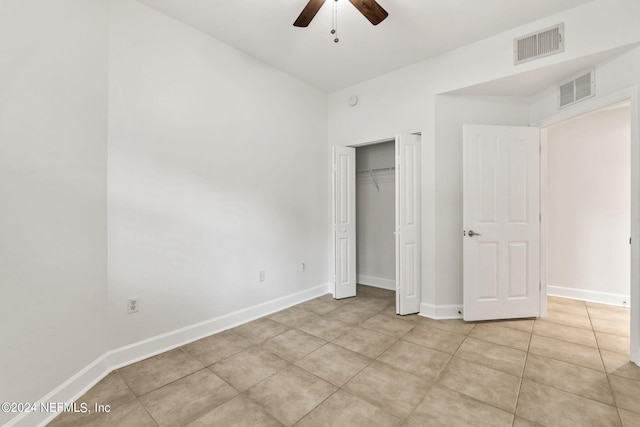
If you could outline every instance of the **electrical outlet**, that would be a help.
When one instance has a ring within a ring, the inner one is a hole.
[[[303,272],[306,270],[306,266],[305,263],[301,263],[300,266],[300,271]]]
[[[127,310],[128,308],[128,314],[130,314],[138,312],[139,303],[138,302],[138,298],[136,297],[128,300],[128,305]]]
[[[265,271],[260,271],[259,274],[259,282],[264,282],[265,280]]]

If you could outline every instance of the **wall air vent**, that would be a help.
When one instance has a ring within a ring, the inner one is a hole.
[[[591,97],[595,96],[595,72],[593,69],[582,73],[559,85],[559,104],[560,108],[563,108]]]
[[[552,27],[533,33],[514,39],[514,65],[516,65],[564,51],[564,24],[562,23]]]

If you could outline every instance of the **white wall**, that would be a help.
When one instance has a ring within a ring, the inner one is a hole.
[[[530,118],[531,123],[535,125],[542,122],[557,114],[572,115],[575,110],[582,108],[585,103],[600,100],[636,85],[640,84],[640,47],[636,47],[604,63],[597,65],[594,70],[595,76],[595,97],[586,100],[560,110],[558,98],[558,89],[554,87],[536,94],[532,99]]]
[[[329,94],[329,145],[344,145],[386,138],[400,132],[422,131],[423,251],[422,298],[425,303],[432,306],[449,306],[462,303],[459,261],[462,256],[462,245],[453,241],[451,236],[461,215],[461,204],[450,198],[461,192],[459,163],[461,158],[453,147],[437,137],[440,115],[437,111],[436,98],[438,94],[522,73],[543,69],[547,66],[586,57],[593,54],[640,42],[640,30],[635,17],[640,15],[640,2],[633,0],[596,0],[580,7],[528,24],[385,75]],[[567,41],[564,52],[517,66],[513,65],[512,38],[559,23],[565,23]],[[638,80],[637,66],[626,69],[618,63],[613,69],[618,78],[611,78],[612,86],[618,87]],[[357,95],[360,101],[356,107],[349,107],[346,101],[350,95]],[[538,108],[537,100],[533,100],[533,109]]]
[[[35,402],[106,351],[105,333],[107,279],[106,265],[107,55],[108,2],[104,0],[3,0],[0,4],[0,195],[0,330],[3,345],[0,351],[0,401]],[[14,414],[0,412],[0,424],[4,425]]]
[[[569,296],[577,290],[576,295],[584,295],[585,299],[597,300],[610,297],[612,302],[629,302],[630,264],[630,246],[628,241],[630,232],[630,107],[601,111],[584,116],[548,128],[548,293]]]
[[[373,172],[378,189],[369,173],[357,173],[356,201],[357,255],[357,269],[358,283],[381,287],[395,290],[395,188],[395,170],[380,170]],[[356,148],[356,171],[393,167],[395,163],[395,141]]]
[[[0,237],[0,322],[4,345],[0,355],[0,400],[31,403],[45,397],[52,401],[73,400],[109,370],[172,343],[169,334],[152,345],[149,338],[279,298],[288,297],[262,307],[278,307],[300,291],[327,289],[328,225],[326,95],[289,76],[131,0],[61,0],[54,2],[31,0],[1,0],[0,5]],[[127,298],[134,296],[140,299],[140,313],[125,315]],[[20,418],[19,425],[30,425],[46,420],[48,413]],[[137,352],[131,347],[112,352],[117,346],[144,341]],[[266,282],[258,283],[258,271],[266,270]],[[243,321],[241,314],[219,324]],[[0,412],[0,425],[13,417]],[[181,332],[176,339],[187,339],[194,334]]]
[[[297,80],[133,0],[113,0],[111,8],[109,103],[109,282],[110,346],[120,346],[327,283],[328,224],[327,137],[326,95]],[[139,297],[139,314],[126,315],[127,298]],[[258,283],[260,270],[266,271],[266,282]],[[306,272],[299,271],[301,262],[306,263]]]

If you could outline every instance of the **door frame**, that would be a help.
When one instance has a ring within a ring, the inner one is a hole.
[[[368,141],[344,145],[347,147],[355,148],[355,149],[363,147],[382,143],[393,142],[396,144],[396,150],[397,148],[397,133],[396,135],[371,141]],[[396,294],[396,310],[398,310],[398,297],[399,293],[398,290],[397,271],[399,266],[398,263],[398,255],[396,252],[396,286],[395,290]],[[398,200],[397,195],[394,202],[395,206],[395,211],[397,217],[398,214]],[[418,286],[419,298],[422,302],[422,286]],[[420,132],[407,132],[408,134],[421,136],[423,134]],[[416,184],[419,186],[418,191],[422,192],[421,187],[421,180],[418,180]],[[357,253],[357,248],[358,242],[356,238],[356,255]],[[334,298],[335,296],[335,285],[334,287]],[[356,187],[356,193],[357,191],[357,185]],[[395,158],[394,161],[395,164]],[[397,253],[397,247],[396,250]]]
[[[330,292],[336,299],[336,265],[337,267],[335,256],[335,234],[333,222],[334,222],[333,218],[335,214],[335,190],[333,186],[335,185],[335,180],[333,168],[334,156],[334,152],[333,147],[337,145],[357,149],[357,148],[382,143],[395,141],[395,137],[390,137],[377,140],[344,145],[338,144],[329,146],[329,183],[330,187],[329,198],[330,196],[329,210],[330,221],[329,228],[330,231],[329,236],[330,249],[329,253],[330,257],[329,264],[329,278]],[[356,251],[353,256],[357,258],[357,238],[356,241]],[[357,184],[355,190],[357,193]],[[356,277],[356,286],[357,284],[357,275]]]
[[[546,174],[547,168],[547,135],[546,128],[618,103],[629,101],[631,113],[631,195],[631,213],[630,220],[632,244],[630,250],[631,265],[630,278],[630,360],[640,366],[640,248],[636,242],[640,242],[640,119],[639,90],[638,86],[633,86],[618,92],[585,101],[570,108],[547,117],[532,125],[541,128],[541,198],[540,202],[541,214],[541,269],[540,273],[541,283],[541,316],[547,316],[547,239],[548,225],[547,210],[548,206]]]
[[[386,143],[395,143],[395,137],[391,137],[389,138],[385,138],[369,142],[363,142],[349,145],[347,146],[356,149],[356,163],[357,161],[357,149],[369,146]],[[357,259],[358,245],[358,241],[356,237],[356,261]],[[395,215],[397,215],[396,209],[394,209],[394,231],[395,229]],[[356,191],[356,200],[358,193],[358,186],[356,182],[355,193]],[[397,289],[397,282],[395,282],[393,289],[395,293]],[[395,155],[394,153],[393,165],[395,166]],[[396,268],[398,263],[396,258],[395,262]],[[381,287],[381,289],[385,289],[392,290],[389,288],[385,288]],[[356,208],[356,218],[358,213]],[[395,257],[397,258],[397,253],[395,253]],[[356,179],[357,182],[357,176]],[[397,208],[397,206],[394,207]]]

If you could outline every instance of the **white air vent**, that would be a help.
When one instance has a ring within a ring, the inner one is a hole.
[[[593,69],[586,72],[581,73],[577,76],[572,77],[570,80],[563,83],[559,86],[560,92],[559,96],[560,102],[560,108],[562,108],[576,103],[588,98],[595,96],[595,73]]]
[[[514,39],[514,64],[516,65],[564,51],[564,24],[562,23],[552,27]]]

